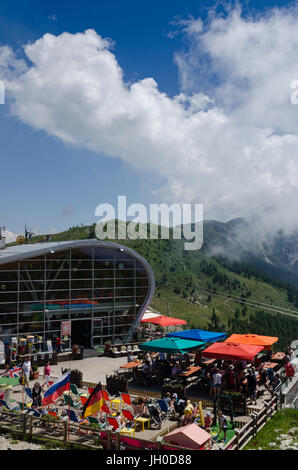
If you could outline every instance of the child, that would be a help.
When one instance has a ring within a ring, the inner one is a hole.
[[[218,419],[220,428],[218,436],[219,436],[222,430],[224,431],[224,442],[226,442],[226,434],[228,425],[227,424],[227,419],[225,415],[222,414],[224,413],[220,410],[218,414]]]
[[[208,411],[207,415],[204,420],[205,428],[206,431],[210,433],[211,432],[211,428],[212,420],[211,415]]]

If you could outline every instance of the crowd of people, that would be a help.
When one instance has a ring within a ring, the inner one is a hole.
[[[265,368],[262,363],[271,361],[272,351],[270,350],[261,358],[257,358],[249,364],[247,361],[227,361],[223,360],[205,361],[202,357],[202,352],[198,351],[193,355],[186,353],[177,355],[161,353],[146,353],[143,358],[142,366],[134,369],[133,375],[136,382],[141,382],[145,387],[152,383],[154,377],[163,384],[165,379],[169,379],[173,382],[183,383],[182,373],[187,370],[190,365],[194,365],[200,367],[197,376],[197,384],[202,390],[207,392],[211,398],[219,396],[222,391],[239,392],[245,394],[254,405],[262,390],[267,389],[272,395],[281,383],[281,379],[280,374],[269,367]],[[287,348],[284,362],[286,367],[290,363],[291,351]],[[131,353],[128,357],[128,363],[135,360]]]

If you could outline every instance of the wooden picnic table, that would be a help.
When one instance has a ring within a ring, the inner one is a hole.
[[[201,370],[201,367],[197,366],[189,366],[185,371],[179,374],[179,376],[184,377],[189,377],[193,375],[200,370]]]
[[[274,361],[283,361],[285,358],[286,354],[283,352],[278,352],[276,353],[270,358]]]
[[[132,369],[137,367],[143,364],[142,363],[141,361],[133,361],[128,363],[127,363],[119,367],[122,369]]]
[[[274,371],[274,369],[279,367],[281,365],[275,362],[265,362],[260,365],[265,369],[272,368]]]
[[[216,359],[209,359],[205,360],[202,360],[202,363],[205,365],[209,365],[214,363],[218,360]]]

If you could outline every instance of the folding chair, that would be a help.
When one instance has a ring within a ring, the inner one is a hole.
[[[107,420],[109,424],[113,431],[115,431],[120,430],[123,426],[120,427],[115,417],[109,416],[107,416]]]
[[[32,393],[31,389],[29,387],[25,387],[24,389],[26,393],[27,396],[32,400],[33,400]]]
[[[132,405],[130,394],[119,392],[121,396],[123,404],[128,405],[130,408]]]
[[[83,407],[84,406],[88,399],[87,394],[81,394],[80,396],[80,400]]]
[[[29,410],[27,414],[31,416],[37,417],[39,418],[41,417],[41,413],[34,409],[30,409],[32,410]]]
[[[79,434],[88,434],[88,430],[84,430],[84,432],[81,431],[80,426],[82,424],[88,424],[88,419],[86,418],[82,418],[82,419],[77,416],[74,410],[69,410],[69,416],[68,414],[62,419],[65,421],[71,421],[76,424],[78,425],[78,427],[77,429]]]
[[[64,400],[66,405],[72,408],[78,409],[77,408],[81,407],[81,404],[79,403],[74,403],[74,402],[69,394],[63,394]]]
[[[106,404],[103,404],[103,405],[100,411],[105,413],[107,415],[115,416],[116,414],[116,412],[113,413],[110,409]]]
[[[162,422],[166,420],[171,414],[171,410],[167,403],[164,399],[156,399],[157,403],[161,411],[161,416]]]
[[[12,406],[9,405],[6,401],[1,399],[0,402],[0,406],[3,407],[7,408],[9,410],[19,410],[19,406],[16,404],[15,404]]]
[[[127,423],[125,421],[125,428],[126,430],[133,429],[133,435],[135,431],[135,426],[136,424],[135,419],[138,417],[134,415],[133,414],[131,411],[127,410],[122,410],[122,413],[125,418],[131,423],[131,426],[127,427]]]
[[[109,402],[111,407],[113,407],[114,404],[117,410],[120,408],[121,404],[121,399],[119,398],[115,398],[115,396],[110,396],[107,390],[102,390],[103,397],[106,402]]]
[[[83,394],[83,393],[84,392],[80,393],[76,385],[74,384],[70,384],[70,390],[72,394],[79,397],[80,396]]]
[[[89,416],[87,419],[90,424],[99,424],[99,422],[97,418],[92,416]]]

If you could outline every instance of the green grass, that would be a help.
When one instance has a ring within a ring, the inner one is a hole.
[[[261,307],[248,306],[252,299],[260,302],[294,310],[294,305],[288,300],[287,289],[278,287],[268,281],[264,282],[262,277],[257,279],[252,275],[247,276],[244,272],[238,273],[231,270],[217,259],[207,255],[204,249],[196,251],[184,251],[184,240],[163,239],[153,240],[132,240],[126,239],[118,242],[131,248],[148,260],[154,272],[156,286],[155,293],[151,306],[163,314],[169,314],[187,320],[189,327],[215,329],[229,332],[266,334],[280,337],[280,344],[275,345],[279,350],[298,336],[298,323],[288,317],[279,315],[282,321],[273,320],[274,325],[267,319],[250,319]],[[51,241],[57,241],[95,238],[95,225],[80,227],[74,227],[58,234],[51,235]],[[243,304],[236,302],[231,296],[245,300],[247,304],[247,314],[242,315]],[[210,322],[213,308],[218,319],[218,324],[216,328]],[[44,240],[43,236],[32,237],[35,242]],[[240,309],[240,316],[236,319],[235,314],[236,309]],[[267,311],[270,317],[277,315]],[[209,292],[214,291],[217,295]]]
[[[212,439],[216,442],[225,444],[229,441],[235,436],[235,432],[232,426],[230,421],[228,421],[228,427],[226,433],[226,442],[224,442],[224,431],[221,431],[219,434],[220,428],[218,424],[215,426],[211,426],[211,433]]]
[[[275,449],[267,445],[271,442],[276,442],[276,437],[282,434],[287,434],[290,429],[298,426],[298,410],[294,409],[287,409],[276,413],[261,430],[256,437],[251,440],[246,446],[243,450],[252,450],[257,449],[260,447],[264,450],[270,450]],[[298,431],[295,436],[298,442]],[[276,430],[280,430],[277,433]]]

